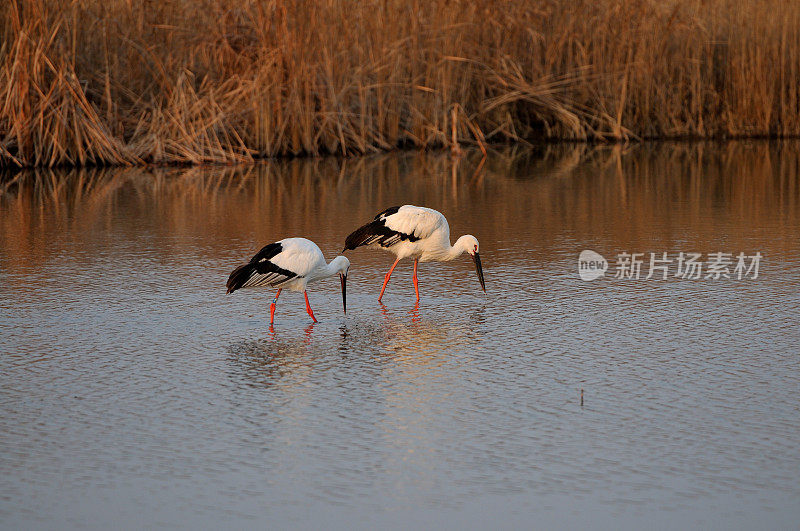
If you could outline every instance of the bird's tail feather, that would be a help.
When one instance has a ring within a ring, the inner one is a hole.
[[[228,294],[231,293],[244,286],[244,285],[256,271],[256,265],[252,263],[248,263],[236,268],[230,275],[226,285]]]
[[[345,247],[343,251],[356,249],[358,246],[367,245],[375,241],[376,236],[380,235],[385,228],[383,222],[379,221],[373,221],[357,229],[348,236],[345,241]]]

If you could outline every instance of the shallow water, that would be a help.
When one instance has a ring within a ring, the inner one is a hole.
[[[4,528],[125,527],[378,527],[629,527],[794,528],[800,519],[800,331],[800,143],[745,142],[724,144],[646,144],[628,148],[573,146],[494,152],[483,163],[475,152],[457,162],[444,155],[398,154],[352,160],[325,159],[236,168],[60,170],[4,177],[0,191],[0,522]],[[309,296],[320,323],[310,324],[300,294],[282,294],[273,330],[268,325],[271,291],[249,290],[225,296],[226,274],[268,242],[295,234],[315,239],[329,260],[340,251],[345,234],[389,205],[426,204],[447,214],[454,238],[468,232],[479,238],[488,291],[483,295],[469,259],[420,266],[421,303],[415,306],[409,263],[397,267],[381,306],[375,301],[391,255],[362,249],[351,253],[347,316],[342,315],[337,278],[311,286]],[[683,279],[644,280],[613,278],[619,252],[681,252],[762,254],[758,278]],[[588,282],[578,276],[578,254],[593,249],[610,261],[605,277]]]

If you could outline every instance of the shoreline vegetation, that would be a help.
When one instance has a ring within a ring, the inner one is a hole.
[[[781,0],[576,0],[572,1],[424,0],[323,0],[319,1],[179,0],[8,0],[0,9],[0,167],[236,163],[271,157],[331,154],[352,155],[404,148],[425,149],[535,141],[621,141],[658,138],[800,137],[800,3]]]

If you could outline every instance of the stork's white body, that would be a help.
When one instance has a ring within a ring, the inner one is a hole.
[[[399,207],[392,207],[378,214],[373,221],[359,228],[348,236],[345,243],[345,250],[354,249],[360,246],[379,247],[396,255],[397,259],[385,278],[379,301],[382,297],[387,283],[395,266],[402,258],[412,258],[414,262],[414,274],[413,278],[417,299],[419,299],[417,268],[418,262],[449,261],[466,252],[473,257],[482,287],[484,287],[483,273],[478,252],[479,248],[478,240],[472,235],[461,236],[454,245],[450,245],[450,232],[449,225],[444,215],[434,209],[410,205],[404,205]]]
[[[265,246],[249,262],[235,269],[231,274],[227,284],[229,294],[239,289],[266,286],[279,288],[271,306],[271,324],[273,320],[276,302],[282,290],[301,292],[305,294],[307,312],[316,321],[310,306],[306,292],[307,284],[339,274],[341,278],[343,303],[346,312],[345,283],[350,263],[346,257],[340,255],[327,264],[321,250],[315,243],[307,239],[294,237],[281,240]]]
[[[337,274],[338,270],[334,265],[334,261],[327,263],[321,250],[313,241],[299,237],[282,239],[276,243],[281,245],[282,249],[279,253],[268,259],[271,262],[280,268],[295,273],[295,277],[281,281],[280,277],[276,278],[272,275],[255,274],[242,288],[247,288],[267,285],[272,286],[280,285],[281,289],[297,292],[304,292],[308,284]],[[261,262],[267,260],[262,258]]]
[[[381,247],[395,254],[399,259],[408,258],[418,259],[420,262],[445,261],[453,260],[458,254],[453,253],[450,241],[450,230],[449,225],[444,215],[433,209],[408,205],[404,205],[394,214],[387,216],[385,222],[386,227],[399,233],[410,234],[420,239],[416,241],[402,240],[396,244],[389,247]]]

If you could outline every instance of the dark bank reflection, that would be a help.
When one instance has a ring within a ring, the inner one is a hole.
[[[492,155],[482,166],[477,153],[456,161],[442,155],[402,154],[353,160],[328,159],[267,164],[244,168],[136,169],[89,169],[66,171],[25,172],[6,178],[0,188],[0,250],[9,260],[6,267],[28,267],[57,250],[80,245],[89,253],[113,228],[120,236],[138,234],[175,242],[153,251],[161,255],[180,250],[180,237],[189,237],[212,257],[228,258],[252,251],[259,242],[268,242],[289,235],[308,235],[332,256],[349,229],[371,218],[381,208],[400,203],[434,204],[448,216],[454,237],[472,231],[482,242],[482,251],[490,254],[535,234],[535,246],[524,251],[547,255],[565,238],[614,241],[620,248],[648,248],[654,240],[671,249],[676,243],[704,249],[723,225],[731,248],[749,248],[753,236],[768,239],[773,251],[782,253],[793,247],[798,225],[798,149],[790,143],[752,143],[714,145],[694,144],[624,147],[552,146],[535,151],[510,149]]]

